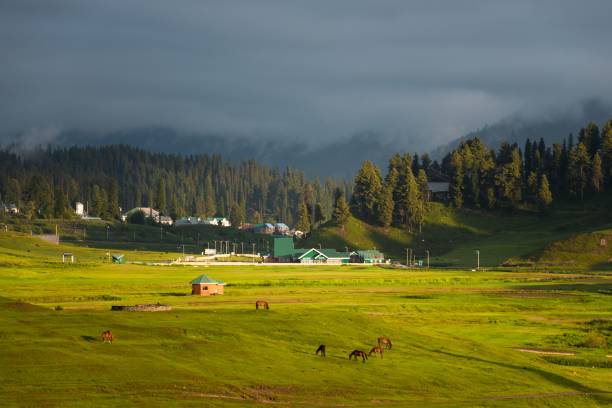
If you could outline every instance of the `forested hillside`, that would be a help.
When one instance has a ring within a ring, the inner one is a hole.
[[[174,217],[186,215],[210,216],[216,214],[233,215],[236,220],[256,222],[269,221],[281,221],[291,225],[295,222],[299,204],[304,203],[313,216],[317,207],[324,214],[330,214],[333,204],[333,193],[338,189],[347,193],[347,184],[343,181],[328,179],[322,182],[317,179],[310,180],[300,171],[289,168],[282,169],[264,166],[250,160],[234,166],[217,156],[200,155],[192,156],[153,153],[122,145],[99,147],[46,148],[20,155],[0,150],[0,202],[15,203],[28,218],[70,218],[76,200],[88,204],[90,214],[110,219],[119,217],[119,206],[125,210],[138,206],[152,206]]]

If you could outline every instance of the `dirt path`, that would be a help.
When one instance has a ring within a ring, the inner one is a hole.
[[[545,350],[530,348],[518,348],[514,350],[523,352],[539,354],[548,355],[561,355],[572,356],[577,354],[573,352],[552,351],[550,350]]]

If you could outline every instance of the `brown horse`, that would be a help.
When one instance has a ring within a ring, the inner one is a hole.
[[[358,357],[362,357],[364,363],[368,358],[367,354],[363,351],[359,350],[355,349],[357,350],[353,350],[349,355],[349,360],[350,360],[354,357],[356,361]]]
[[[390,339],[386,336],[381,336],[379,337],[378,338],[378,344],[381,348],[384,345],[385,348],[390,349],[392,348],[392,344]]]
[[[368,356],[370,356],[374,353],[376,353],[380,354],[381,360],[383,357],[383,348],[379,346],[376,346],[372,348],[369,353]]]
[[[326,349],[326,346],[324,345],[320,345],[317,350],[316,349],[315,355],[318,355],[320,353],[322,357],[326,357],[325,353]]]
[[[269,309],[269,304],[267,301],[261,300],[257,300],[255,304],[256,305],[256,309],[257,311],[260,307],[262,308]]]
[[[107,342],[111,344],[113,343],[113,335],[111,331],[109,330],[102,332],[101,337],[103,342]]]

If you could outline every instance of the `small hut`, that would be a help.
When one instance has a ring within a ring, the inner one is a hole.
[[[223,295],[224,291],[224,287],[225,283],[211,279],[206,275],[201,275],[191,282],[192,286],[192,295],[208,296],[211,295]]]
[[[125,263],[124,255],[122,254],[113,254],[112,257],[112,262],[114,263],[121,264]]]

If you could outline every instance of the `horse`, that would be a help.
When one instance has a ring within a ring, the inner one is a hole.
[[[105,331],[101,334],[102,341],[105,343],[107,342],[111,344],[113,343],[113,335],[111,331],[109,330]]]
[[[376,353],[380,354],[381,360],[383,357],[383,348],[379,346],[376,346],[372,348],[369,353],[368,356],[370,356],[374,353]]]
[[[378,338],[378,345],[381,346],[385,345],[385,348],[390,349],[392,348],[392,344],[390,339],[386,336],[381,336],[379,337]]]
[[[267,311],[269,308],[269,304],[267,301],[261,300],[257,300],[255,304],[257,310],[261,307],[266,309]]]
[[[359,350],[355,349],[357,350],[353,350],[349,355],[349,360],[351,360],[353,356],[354,357],[356,361],[358,357],[362,357],[364,363],[368,358],[367,354],[363,351]]]
[[[326,349],[326,346],[324,345],[320,345],[317,350],[316,349],[315,355],[318,355],[320,353],[322,357],[326,357],[325,353]]]

